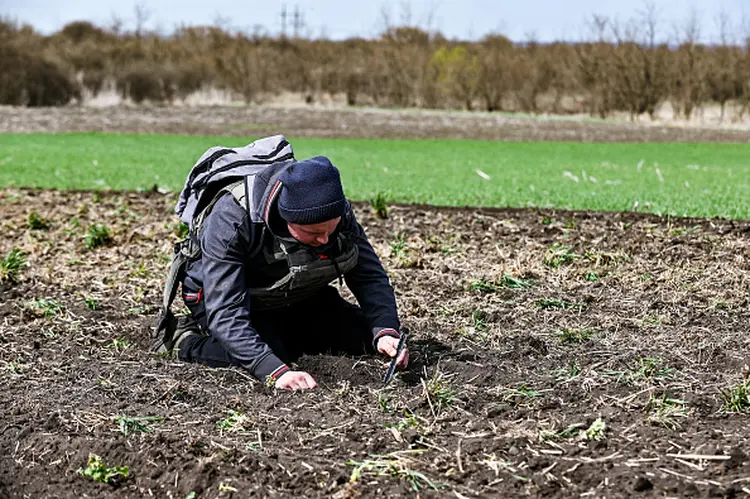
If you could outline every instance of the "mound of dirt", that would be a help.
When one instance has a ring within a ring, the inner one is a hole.
[[[355,209],[392,279],[404,324],[411,330],[411,368],[384,388],[382,358],[304,357],[298,363],[320,381],[321,389],[306,393],[274,392],[238,369],[211,369],[150,356],[148,340],[177,228],[171,212],[175,196],[152,193],[95,193],[5,189],[0,192],[1,258],[17,247],[28,256],[16,283],[0,283],[0,497],[392,497],[419,494],[423,497],[496,497],[541,496],[647,497],[660,496],[735,497],[750,489],[747,444],[748,412],[726,412],[745,407],[737,390],[733,408],[726,404],[730,389],[742,386],[750,345],[750,224],[719,220],[662,219],[649,215],[525,210],[448,209],[394,206],[389,219],[376,219],[365,204]],[[115,475],[108,485],[80,476],[91,454],[99,455],[107,467],[128,466],[128,476]],[[85,238],[97,222],[108,229],[112,241],[88,250]]]

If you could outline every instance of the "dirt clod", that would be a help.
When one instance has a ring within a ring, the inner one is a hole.
[[[636,492],[644,492],[652,489],[653,485],[651,481],[647,478],[640,475],[636,480],[633,489]]]

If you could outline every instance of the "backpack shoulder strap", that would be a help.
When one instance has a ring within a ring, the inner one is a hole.
[[[201,232],[205,220],[212,211],[217,202],[224,194],[229,193],[234,197],[241,206],[244,206],[247,211],[250,212],[249,196],[246,194],[248,190],[248,177],[246,176],[227,185],[218,191],[205,208],[198,214],[194,220],[191,234],[197,239]]]
[[[152,349],[159,352],[165,338],[171,338],[175,330],[177,321],[174,315],[171,311],[171,305],[175,298],[179,282],[181,282],[184,278],[186,263],[200,254],[200,246],[190,235],[186,239],[176,244],[174,248],[174,254],[167,277],[164,288],[162,306],[156,326],[152,336]]]

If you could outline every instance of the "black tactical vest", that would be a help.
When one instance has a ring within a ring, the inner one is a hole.
[[[301,243],[290,237],[277,236],[271,230],[268,218],[270,209],[280,190],[272,187],[274,183],[269,183],[269,187],[262,197],[262,204],[266,207],[262,212],[264,216],[264,243],[261,249],[266,264],[270,266],[285,262],[288,268],[287,274],[269,286],[248,288],[248,292],[253,299],[253,306],[259,309],[277,308],[304,300],[337,279],[341,282],[343,275],[356,266],[359,252],[356,244],[346,234],[336,232],[323,250]],[[253,206],[246,202],[246,192],[253,192],[256,175],[229,185],[220,191],[213,202],[201,213],[200,222],[196,225],[199,233],[203,221],[213,208],[216,200],[226,192],[230,192],[241,206]]]

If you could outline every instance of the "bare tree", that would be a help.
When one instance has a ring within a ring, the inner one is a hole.
[[[744,50],[742,51],[743,57],[739,66],[740,72],[740,76],[742,83],[741,89],[740,106],[738,110],[738,118],[742,119],[750,109],[750,18],[744,12],[739,23],[739,31],[740,45]]]
[[[724,121],[726,105],[731,100],[741,96],[743,84],[740,74],[743,56],[733,42],[734,38],[731,33],[731,23],[729,14],[722,8],[715,18],[717,34],[721,44],[712,48],[712,55],[710,59],[710,69],[706,75],[706,80],[711,99],[719,103],[721,111],[720,121]]]
[[[400,9],[401,11],[400,16],[400,20],[401,26],[407,27],[411,26],[413,18],[412,6],[410,0],[401,0],[400,5]]]
[[[729,13],[722,7],[716,15],[714,20],[716,25],[718,40],[721,46],[726,46],[732,44],[734,44],[735,40],[731,32],[731,21]]]
[[[659,13],[653,0],[650,0],[645,2],[643,10],[638,12],[641,21],[644,27],[644,34],[646,39],[646,43],[649,48],[655,48],[659,21]]]
[[[145,26],[151,17],[152,13],[144,3],[136,3],[134,6],[135,28],[135,34],[136,38],[141,38],[143,34]]]
[[[745,49],[746,53],[750,50],[750,16],[743,12],[741,20],[739,22],[739,35],[741,39],[741,43],[744,44]]]
[[[116,35],[120,35],[123,29],[124,23],[123,19],[118,15],[112,11],[110,18],[109,26],[108,27],[109,31]]]
[[[214,16],[212,21],[212,25],[222,31],[227,33],[231,33],[232,31],[231,21],[231,17],[227,16],[223,16],[220,12],[216,12]]]
[[[501,111],[503,99],[510,89],[509,76],[509,70],[512,63],[514,48],[512,41],[506,37],[501,35],[491,34],[482,39],[479,45],[479,53],[480,71],[478,81],[478,92],[484,103],[485,111]]]
[[[703,52],[700,42],[701,34],[699,14],[695,8],[691,8],[690,12],[681,25],[674,25],[675,39],[680,44],[673,59],[671,83],[671,98],[675,116],[680,114],[686,119],[690,119],[695,110],[701,105],[705,97],[705,72]]]
[[[658,14],[654,5],[646,3],[643,11],[636,17],[624,22],[614,21],[609,23],[610,28],[616,42],[611,52],[611,63],[607,77],[612,85],[611,89],[615,98],[613,103],[616,109],[628,110],[631,120],[645,112],[654,120],[656,108],[668,95],[669,83],[667,59],[668,48],[657,46],[658,24]]]
[[[380,23],[379,32],[384,33],[388,32],[394,25],[393,24],[390,11],[386,4],[382,4],[380,9],[379,20],[380,18],[379,25]]]
[[[426,8],[424,15],[424,19],[423,23],[421,23],[424,28],[428,32],[432,30],[434,26],[435,18],[437,11],[439,10],[440,2],[434,0],[430,0]]]
[[[682,23],[673,25],[674,38],[682,43],[690,43],[695,45],[700,43],[702,34],[701,29],[700,15],[695,7],[692,6],[689,13]]]
[[[610,21],[608,17],[600,14],[594,14],[586,21],[589,31],[595,36],[593,41],[597,41],[603,44],[606,40],[607,36],[606,36]]]

